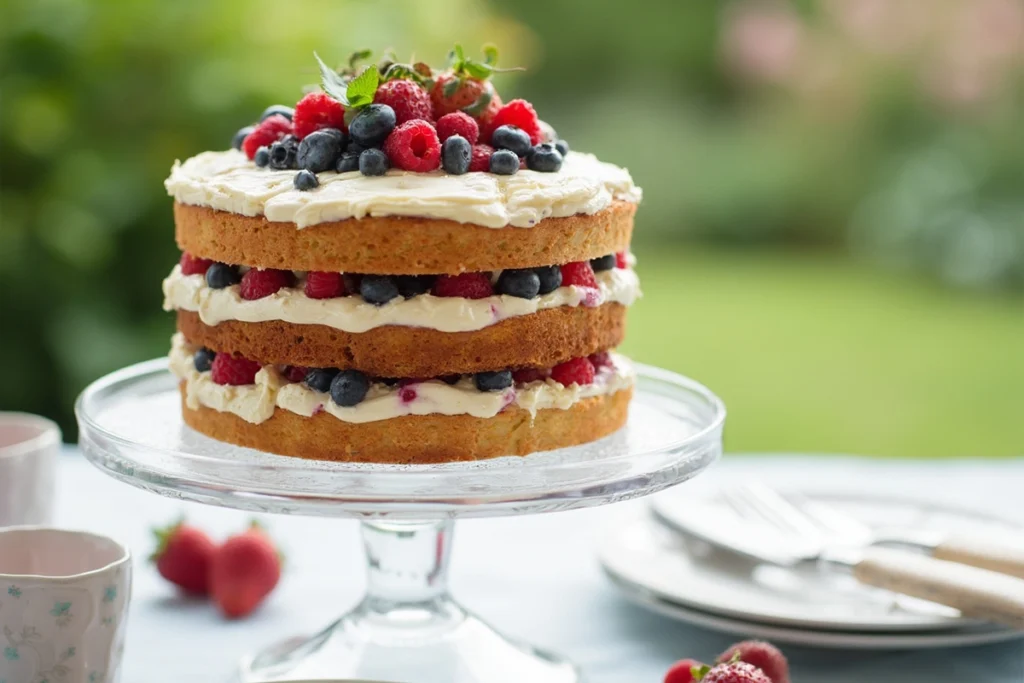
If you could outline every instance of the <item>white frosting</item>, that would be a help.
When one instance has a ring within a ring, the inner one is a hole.
[[[218,289],[209,288],[203,275],[183,275],[178,265],[163,282],[164,310],[184,310],[197,312],[204,323],[213,326],[225,321],[262,322],[279,320],[294,324],[319,324],[352,333],[361,333],[380,326],[393,325],[430,328],[444,332],[459,332],[479,330],[507,318],[535,313],[540,310],[563,306],[597,306],[609,302],[631,305],[640,294],[639,281],[632,269],[613,269],[597,273],[598,288],[571,286],[561,287],[547,294],[529,300],[500,294],[477,300],[424,294],[407,299],[398,298],[382,306],[375,306],[356,296],[327,299],[313,299],[306,296],[301,286],[282,289],[270,296],[255,300],[241,298],[239,285]]]
[[[346,422],[362,423],[411,415],[441,414],[446,415],[466,414],[482,418],[492,418],[508,405],[515,405],[534,414],[543,409],[567,409],[585,398],[613,394],[634,384],[634,370],[624,357],[612,353],[613,365],[599,370],[592,384],[565,386],[550,379],[537,381],[495,392],[482,392],[476,389],[471,378],[465,376],[456,385],[448,385],[436,379],[400,387],[390,387],[381,383],[373,383],[365,399],[353,408],[335,405],[328,394],[313,390],[303,383],[289,383],[274,366],[264,366],[256,375],[255,384],[241,386],[221,385],[213,382],[209,372],[198,372],[192,363],[195,350],[179,332],[173,336],[170,356],[170,370],[186,384],[186,405],[193,409],[203,406],[234,414],[249,422],[258,424],[269,418],[277,407],[308,417],[322,411]]]
[[[294,189],[294,170],[276,171],[257,167],[238,150],[206,152],[174,165],[164,187],[179,202],[250,216],[263,215],[272,222],[293,222],[300,228],[324,222],[369,216],[413,216],[451,220],[494,228],[509,226],[530,227],[548,217],[563,217],[578,214],[593,214],[608,207],[616,199],[637,203],[642,198],[641,190],[635,186],[627,170],[597,160],[593,155],[569,152],[559,172],[547,174],[523,169],[510,177],[478,172],[455,176],[439,171],[425,174],[392,170],[384,177],[366,177],[355,171],[344,173],[325,172],[318,174],[319,187],[308,192]]]

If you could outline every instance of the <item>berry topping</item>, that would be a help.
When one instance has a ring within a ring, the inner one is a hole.
[[[365,374],[353,369],[340,371],[331,382],[330,389],[332,399],[338,406],[349,407],[357,405],[365,398],[370,386],[369,380]]]
[[[336,129],[323,129],[314,132],[302,139],[297,148],[296,161],[299,168],[315,173],[326,171],[335,168],[338,156],[341,154],[344,142],[344,134]]]
[[[540,279],[535,271],[528,269],[508,269],[502,271],[497,281],[496,288],[498,293],[525,299],[532,299],[538,295],[540,288]]]
[[[390,167],[390,161],[384,152],[375,148],[370,148],[365,150],[359,155],[358,164],[358,168],[363,175],[372,176],[381,176],[386,174]]]
[[[627,252],[623,251],[615,253],[616,263],[616,268],[623,269],[628,268],[628,259]]]
[[[263,146],[269,146],[284,136],[292,132],[292,122],[280,115],[272,115],[259,123],[243,142],[242,149],[249,159],[253,159],[258,149]]]
[[[551,378],[565,386],[569,386],[573,384],[584,385],[590,384],[594,381],[595,373],[595,368],[589,359],[585,357],[578,357],[557,365],[551,370]]]
[[[474,375],[474,384],[479,391],[500,391],[512,386],[513,380],[512,372],[507,370],[502,371],[488,372],[479,372]]]
[[[183,275],[188,275],[205,274],[208,268],[214,263],[212,260],[196,257],[186,252],[183,252],[179,262],[181,271]]]
[[[360,109],[349,125],[348,130],[351,140],[366,147],[373,147],[382,144],[397,124],[395,112],[391,107],[385,104],[371,104]]]
[[[588,262],[573,262],[561,266],[562,286],[573,286],[597,288],[598,284],[594,275],[594,271]]]
[[[447,375],[440,378],[444,383],[451,386],[457,384],[462,377],[459,375]]]
[[[303,381],[312,390],[326,393],[331,390],[331,383],[339,371],[333,368],[313,368],[308,369]]]
[[[359,154],[346,151],[338,158],[335,169],[339,173],[355,171],[359,171]]]
[[[296,189],[302,191],[308,191],[314,189],[319,186],[319,181],[315,173],[308,170],[303,169],[296,174],[293,180],[293,184]]]
[[[700,670],[704,665],[699,661],[692,659],[683,659],[673,664],[667,672],[662,683],[693,683],[698,680],[693,674],[695,669]]]
[[[454,175],[461,175],[467,173],[470,169],[473,146],[461,135],[453,134],[442,143],[442,167],[445,172]]]
[[[304,96],[297,104],[292,119],[295,133],[300,140],[315,131],[324,128],[335,128],[343,131],[347,130],[344,119],[345,110],[342,104],[325,93],[321,92],[313,92]]]
[[[559,139],[554,143],[557,151],[562,155],[563,159],[568,153],[570,148],[567,142],[563,139]]]
[[[739,661],[745,662],[763,671],[773,683],[789,683],[790,679],[788,662],[782,652],[770,643],[762,641],[744,641],[731,646],[716,659],[717,663],[722,664],[731,662],[738,656]]]
[[[257,149],[253,160],[256,166],[262,168],[268,166],[270,162],[270,152],[268,146],[262,146]]]
[[[458,275],[440,275],[434,285],[432,291],[435,296],[444,297],[458,297],[472,299],[480,299],[490,296],[494,293],[490,277],[487,273],[463,273]]]
[[[594,272],[599,272],[614,269],[616,266],[616,258],[615,254],[610,254],[596,258],[590,260],[590,264]]]
[[[233,266],[221,263],[214,263],[207,268],[205,276],[206,280],[208,286],[214,289],[222,289],[238,283],[241,278],[237,268]]]
[[[296,137],[292,135],[288,135],[271,144],[269,148],[270,157],[269,160],[269,166],[275,170],[283,170],[296,168],[298,141]]]
[[[291,107],[279,104],[277,105],[272,105],[266,108],[260,116],[259,121],[261,122],[273,115],[280,115],[290,120],[292,120],[295,110]]]
[[[381,275],[364,275],[361,279],[359,287],[360,294],[367,302],[376,305],[382,305],[400,296],[398,285],[393,277]]]
[[[479,136],[479,127],[476,121],[466,113],[459,111],[441,116],[437,121],[436,129],[439,139],[443,142],[453,135],[458,135],[464,138],[472,145],[477,143]]]
[[[307,368],[301,366],[291,365],[287,365],[282,368],[282,373],[289,382],[296,383],[303,381],[307,372]]]
[[[435,130],[431,124],[421,119],[414,119],[397,126],[384,143],[384,150],[394,167],[411,172],[428,172],[438,169],[441,156],[441,146]]]
[[[193,364],[197,372],[204,372],[209,371],[216,356],[216,352],[204,347],[195,352],[193,360]]]
[[[408,298],[429,292],[435,281],[434,276],[424,275],[422,276],[408,275],[395,276],[399,292],[403,297]]]
[[[588,358],[596,370],[606,367],[611,367],[613,364],[610,353],[607,351],[600,351],[589,356]]]
[[[559,171],[563,162],[562,154],[550,143],[541,143],[532,148],[527,158],[528,169],[536,171],[551,173]]]
[[[417,398],[417,391],[411,386],[401,386],[398,391],[398,395],[401,402],[405,403],[409,403]]]
[[[700,679],[702,683],[774,683],[761,669],[742,661],[729,664],[720,664],[713,667]]]
[[[519,157],[512,151],[505,149],[499,149],[492,154],[489,161],[489,172],[500,175],[510,175],[514,174],[519,170],[520,162]]]
[[[495,150],[490,146],[485,144],[478,144],[473,146],[469,171],[474,172],[489,172],[490,158]]]
[[[438,75],[430,94],[433,105],[434,118],[438,119],[447,114],[462,110],[482,122],[490,122],[501,108],[501,100],[491,82],[447,71]]]
[[[541,142],[543,137],[537,114],[532,105],[524,99],[514,99],[499,109],[491,122],[491,127],[495,134],[500,127],[506,126],[513,126],[524,132],[529,138],[531,145],[535,145]],[[492,139],[492,144],[498,145]]]
[[[497,149],[508,149],[519,157],[524,157],[531,153],[532,147],[528,134],[519,128],[511,125],[503,125],[494,130],[491,139],[491,145]]]
[[[562,285],[562,273],[559,266],[543,266],[532,269],[538,276],[540,285],[538,293],[541,295],[548,294]]]
[[[304,291],[307,297],[314,299],[323,299],[339,297],[345,295],[346,291],[343,278],[341,274],[336,272],[330,272],[310,271],[307,275]]]
[[[211,378],[215,383],[223,385],[246,385],[255,383],[255,378],[261,367],[259,363],[237,356],[233,356],[227,353],[221,353],[216,355],[211,365]]]
[[[264,298],[273,294],[282,288],[290,285],[292,278],[292,272],[283,270],[251,268],[241,279],[240,292],[241,298],[248,300],[254,300]]]
[[[397,124],[401,124],[414,119],[420,119],[428,121],[434,120],[430,94],[423,88],[412,80],[399,79],[388,81],[380,85],[374,94],[373,103],[387,105],[393,109]]]
[[[513,379],[516,384],[524,384],[536,381],[542,381],[548,377],[548,372],[546,369],[532,368],[526,368],[513,371]]]
[[[247,126],[238,130],[233,137],[231,145],[233,149],[241,150],[244,140],[255,130],[255,126]]]

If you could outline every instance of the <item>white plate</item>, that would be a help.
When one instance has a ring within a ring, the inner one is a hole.
[[[961,619],[956,611],[859,585],[852,578],[823,576],[812,570],[799,572],[756,563],[685,537],[662,526],[652,516],[634,520],[613,533],[601,549],[601,561],[607,572],[620,582],[682,607],[731,619],[790,628],[890,634],[903,631],[944,631],[979,625],[976,621]],[[1000,519],[966,510],[878,498],[817,494],[809,496],[847,512],[868,523],[940,529],[965,533],[996,529],[1020,531],[1018,527]],[[715,494],[692,496],[693,489],[676,489],[656,497],[653,503],[662,515],[671,516],[674,505],[705,506],[709,515],[720,513],[724,504]]]

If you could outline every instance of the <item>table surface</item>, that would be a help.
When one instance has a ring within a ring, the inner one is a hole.
[[[179,597],[145,561],[153,545],[148,529],[183,515],[222,536],[243,527],[251,517],[246,513],[167,499],[124,485],[101,474],[73,450],[63,456],[59,467],[57,525],[106,533],[129,546],[135,557],[136,573],[122,683],[221,682],[228,678],[241,655],[296,633],[315,631],[354,604],[365,582],[356,521],[274,516],[263,520],[287,554],[287,570],[281,584],[259,611],[244,621],[224,622],[209,603]],[[659,683],[670,662],[687,655],[708,660],[737,638],[657,616],[624,600],[602,574],[594,554],[602,536],[622,518],[635,513],[645,502],[637,500],[615,505],[563,513],[465,521],[457,524],[452,571],[453,592],[461,602],[506,633],[563,653],[581,665],[588,683]],[[728,457],[684,487],[715,486],[729,479],[754,478],[791,487],[880,493],[929,492],[945,501],[1024,520],[1024,460],[895,461],[828,456],[761,455]],[[980,683],[1021,683],[1024,679],[1024,642],[977,647],[898,652],[864,652],[786,647],[796,683],[933,683],[938,680]]]

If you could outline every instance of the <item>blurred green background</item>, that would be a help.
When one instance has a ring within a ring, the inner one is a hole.
[[[0,352],[5,361],[0,407],[53,415],[73,439],[72,401],[85,383],[119,366],[165,353],[173,321],[160,310],[159,282],[178,256],[163,182],[173,159],[228,146],[232,133],[272,102],[295,102],[303,84],[316,82],[312,51],[338,62],[357,47],[387,48],[440,64],[452,43],[501,45],[503,63],[529,69],[495,78],[505,98],[525,95],[571,144],[628,167],[645,192],[634,244],[647,297],[633,309],[627,353],[690,375],[718,390],[730,408],[729,449],[841,451],[900,456],[1007,455],[1024,453],[1024,4],[1016,0],[867,0],[691,2],[411,0],[400,2],[240,0],[161,2],[157,0],[7,0],[0,7]]]

